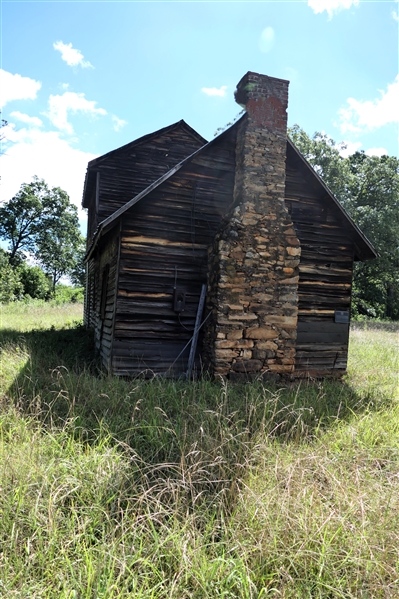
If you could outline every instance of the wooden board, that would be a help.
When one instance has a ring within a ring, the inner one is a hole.
[[[312,183],[294,152],[288,146],[287,151],[286,189],[286,203],[291,215],[301,246],[301,259],[299,269],[298,304],[299,309],[297,343],[296,370],[312,370],[346,368],[349,328],[347,324],[338,324],[334,322],[335,310],[350,310],[354,247],[353,241],[339,209],[327,197],[320,185]]]
[[[186,371],[189,354],[189,347],[178,357],[184,346],[189,343],[193,334],[202,285],[207,283],[208,257],[207,252],[233,199],[235,168],[235,134],[233,130],[231,137],[227,136],[217,143],[206,159],[200,155],[186,165],[171,179],[164,182],[124,214],[122,223],[120,263],[112,365],[115,373],[122,374],[137,374],[146,369],[160,373],[182,373]],[[179,313],[174,311],[174,285],[185,295],[185,309]],[[202,333],[201,329],[194,362],[194,369],[199,368],[202,349]]]

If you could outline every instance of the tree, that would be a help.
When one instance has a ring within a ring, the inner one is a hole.
[[[32,183],[29,184],[23,183],[18,193],[7,203],[0,207],[0,237],[10,243],[10,261],[12,264],[17,262],[18,252],[25,251],[34,253],[42,230],[42,217],[45,210],[45,205],[50,203],[44,199],[49,195],[50,191],[44,181],[35,177]]]
[[[81,237],[79,230],[70,219],[64,218],[58,222],[58,226],[44,232],[41,237],[36,256],[44,271],[51,279],[53,290],[63,275],[69,275],[75,271],[79,257],[79,249]]]
[[[23,285],[16,270],[10,264],[8,255],[4,250],[0,248],[0,303],[7,303],[21,298],[23,294]]]
[[[385,156],[368,156],[363,152],[357,152],[346,158],[341,155],[344,144],[337,144],[325,134],[317,133],[311,138],[296,125],[288,131],[294,143],[317,172],[375,247],[379,255],[377,260],[355,263],[352,311],[368,315],[399,319],[399,162],[397,158]]]
[[[399,160],[394,157],[383,156],[379,157],[366,155],[362,152],[357,152],[348,158],[352,176],[351,195],[346,204],[348,211],[365,234],[373,243],[378,253],[377,260],[356,264],[354,275],[354,294],[359,312],[368,313],[373,310],[375,315],[399,320]]]
[[[75,268],[78,257],[78,251],[82,237],[80,233],[77,208],[71,204],[67,193],[59,188],[53,188],[50,195],[44,198],[43,206],[44,210],[41,216],[41,222],[40,231],[37,237],[35,257],[41,265],[43,269],[52,279],[53,289],[63,275],[69,274]]]
[[[86,271],[84,259],[86,252],[86,240],[82,235],[77,248],[76,255],[76,260],[74,268],[70,271],[69,276],[73,284],[78,287],[85,287]]]
[[[10,250],[10,263],[16,266],[19,261],[22,252],[29,252],[42,267],[45,273],[51,276],[53,290],[61,277],[73,271],[79,258],[78,252],[82,238],[79,229],[79,223],[76,207],[70,203],[68,194],[60,188],[49,188],[45,181],[35,177],[31,183],[22,185],[18,193],[7,203],[0,207],[0,237],[8,241]]]
[[[23,294],[32,298],[46,300],[50,299],[52,290],[51,282],[42,269],[38,266],[31,266],[24,262],[13,271],[18,275],[23,287]]]
[[[351,186],[352,176],[349,165],[346,159],[341,156],[340,152],[346,148],[344,143],[337,144],[325,134],[316,132],[311,139],[298,125],[294,125],[289,131],[289,135],[295,145],[334,194],[341,203],[345,203],[351,197]]]

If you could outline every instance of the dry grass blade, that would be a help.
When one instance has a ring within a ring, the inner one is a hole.
[[[82,328],[71,322],[66,310],[58,322],[50,309],[46,329],[44,311],[40,311],[40,326],[18,328],[18,320],[11,314],[1,337],[0,492],[0,596],[39,599],[123,599],[273,598],[392,599],[399,596],[399,414],[397,332],[357,331],[352,337],[349,373],[345,381],[303,382],[298,385],[266,388],[259,383],[242,386],[204,380],[194,382],[122,380],[100,374],[90,351],[90,342]]]

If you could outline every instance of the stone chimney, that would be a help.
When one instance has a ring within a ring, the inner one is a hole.
[[[240,121],[237,137],[236,154],[236,169],[233,210],[228,221],[217,235],[209,256],[208,308],[212,311],[212,318],[204,339],[211,368],[214,374],[237,379],[269,374],[288,374],[294,371],[298,306],[298,269],[300,254],[300,245],[284,201],[286,164],[288,81],[249,72],[239,82],[235,95],[236,101],[246,109],[245,118]]]

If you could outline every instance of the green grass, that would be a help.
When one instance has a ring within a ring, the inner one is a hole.
[[[80,324],[82,305],[25,307],[17,304],[2,308],[0,380],[0,597],[45,599],[204,598],[397,598],[399,594],[399,453],[398,332],[369,329],[352,331],[348,375],[344,381],[311,381],[267,387],[260,384],[232,385],[205,379],[196,382],[121,380],[100,372],[90,338]]]
[[[48,302],[41,300],[32,300],[25,302],[16,302],[3,305],[0,304],[0,331],[9,330],[16,332],[26,332],[34,330],[65,329],[82,322],[83,307],[82,303],[59,303],[55,300]]]

